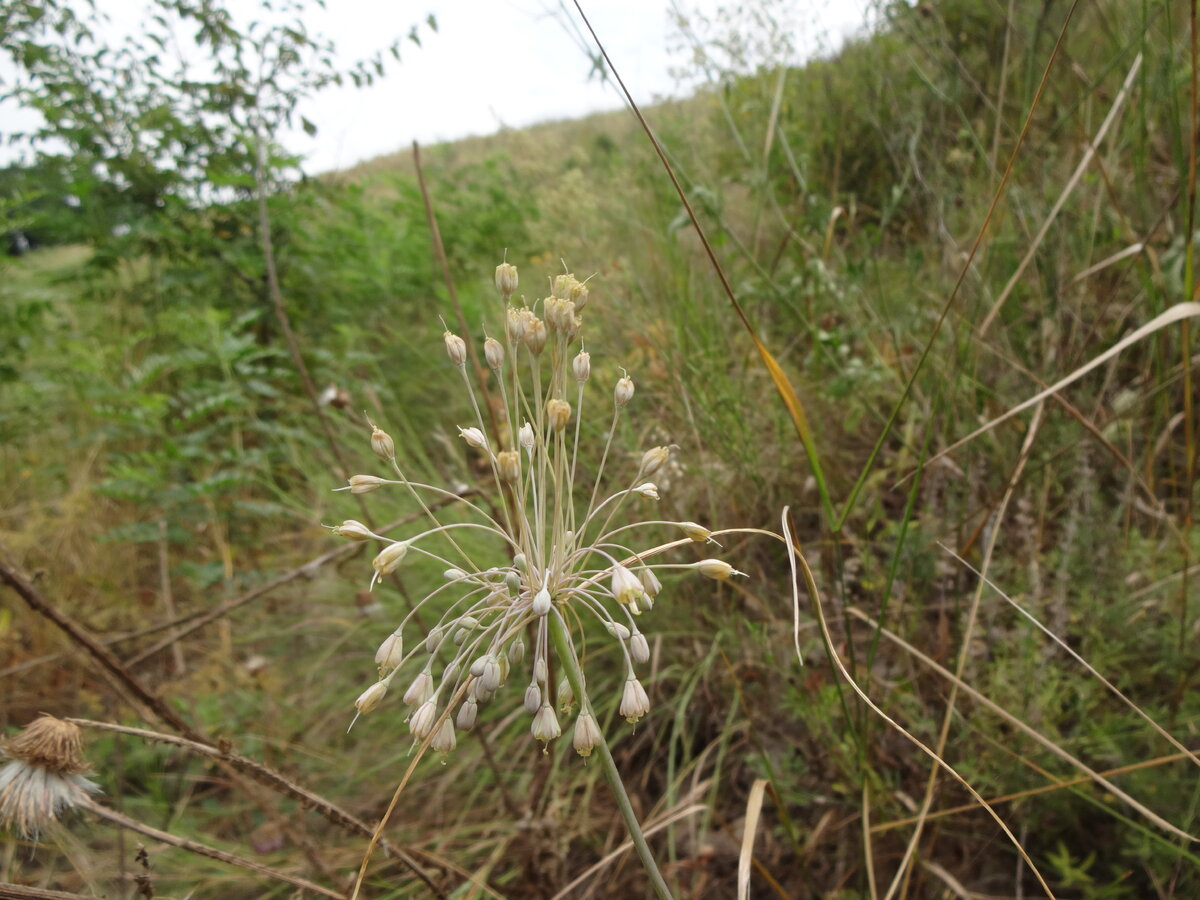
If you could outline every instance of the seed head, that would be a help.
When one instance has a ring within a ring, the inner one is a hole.
[[[525,345],[534,356],[540,355],[544,348],[547,340],[547,330],[544,322],[531,314],[527,323],[523,341]]]
[[[395,457],[395,447],[392,438],[384,431],[371,423],[372,430],[371,439],[371,447],[373,452],[384,461],[392,461]]]
[[[568,299],[553,298],[546,298],[544,305],[546,322],[550,330],[570,333],[574,328],[574,324],[577,317],[574,303]]]
[[[658,492],[657,487],[654,483],[646,482],[634,488],[633,492],[653,500],[659,500],[660,496]]]
[[[362,523],[355,520],[346,520],[340,525],[331,527],[332,533],[354,541],[366,541],[376,536]]]
[[[615,404],[618,408],[622,408],[628,404],[634,395],[635,390],[633,381],[625,374],[617,383],[614,390],[614,398]]]
[[[499,293],[507,300],[514,294],[518,286],[519,280],[517,266],[505,262],[496,267],[495,276],[495,284]]]
[[[569,403],[560,399],[552,399],[547,402],[546,410],[548,423],[553,431],[560,432],[564,429],[570,420],[571,410]]]
[[[447,330],[443,336],[447,353],[452,363],[457,366],[461,366],[465,365],[466,359],[466,346],[463,339]]]
[[[3,752],[12,759],[0,769],[0,826],[25,836],[34,837],[44,829],[54,825],[65,810],[86,803],[89,794],[98,792],[100,787],[82,775],[88,768],[83,758],[81,733],[77,726],[50,716],[41,716],[13,738],[3,744]]]
[[[497,469],[501,479],[510,483],[516,482],[519,478],[520,474],[520,460],[519,453],[514,450],[507,450],[497,454]]]
[[[577,718],[573,733],[572,743],[574,748],[581,757],[588,757],[603,738],[597,723],[592,715],[584,710]]]
[[[652,476],[668,461],[670,454],[670,448],[663,446],[657,446],[646,451],[643,455],[639,471],[641,476]]]
[[[571,273],[556,275],[552,283],[552,297],[555,299],[569,299],[573,288],[579,283]]]
[[[494,338],[489,337],[485,340],[484,347],[485,357],[490,368],[494,371],[500,371],[503,367],[505,359],[505,354],[503,346]]]
[[[575,303],[576,311],[581,313],[587,304],[589,297],[589,290],[585,282],[577,282],[572,286],[568,297]]]
[[[368,493],[376,490],[385,485],[387,481],[377,476],[361,474],[350,476],[348,480],[349,489],[352,494],[359,494]]]
[[[515,344],[523,342],[527,330],[530,313],[528,309],[518,309],[510,307],[506,313],[506,331],[510,341]]]
[[[590,379],[590,354],[585,351],[580,351],[573,360],[572,365],[573,372],[576,379],[581,385]]]

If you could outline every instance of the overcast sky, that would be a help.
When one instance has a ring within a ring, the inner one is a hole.
[[[343,63],[369,56],[420,23],[423,47],[404,42],[401,64],[391,66],[383,80],[369,89],[331,89],[306,102],[301,111],[319,128],[315,139],[299,133],[281,137],[285,146],[308,157],[304,167],[309,173],[347,167],[365,159],[407,148],[414,139],[426,144],[559,118],[573,118],[622,105],[613,88],[588,77],[591,65],[566,19],[568,15],[584,31],[572,4],[549,0],[330,0],[325,11],[314,6],[304,14],[310,33],[331,38]],[[715,18],[720,7],[738,6],[737,0],[585,0],[582,5],[638,103],[687,92],[696,82],[680,82],[673,72],[689,62],[672,21],[671,8]],[[741,5],[773,11],[797,49],[795,61],[840,43],[842,37],[862,26],[870,0],[759,0]],[[145,8],[144,0],[106,0],[100,6],[122,27],[135,30]],[[30,126],[27,112],[0,106],[0,132]],[[227,0],[243,24],[259,5],[255,0]],[[432,12],[439,28],[434,34],[422,23]],[[7,148],[0,150],[0,161],[13,159]]]

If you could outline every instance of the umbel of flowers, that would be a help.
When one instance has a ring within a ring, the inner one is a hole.
[[[379,542],[371,584],[398,569],[410,554],[424,554],[445,566],[444,577],[379,646],[375,656],[379,679],[360,694],[355,704],[361,715],[375,710],[396,687],[401,688],[411,734],[444,754],[456,746],[456,731],[472,729],[480,708],[512,681],[531,722],[532,737],[545,744],[562,735],[559,713],[574,715],[572,742],[579,755],[588,756],[603,739],[582,679],[582,618],[595,617],[619,649],[626,673],[618,711],[631,724],[647,714],[651,705],[636,670],[650,659],[649,643],[639,627],[640,616],[653,608],[662,588],[658,575],[664,568],[690,569],[719,582],[741,574],[718,558],[689,563],[658,562],[662,553],[687,543],[714,543],[710,530],[696,523],[640,517],[645,505],[660,498],[654,479],[670,458],[670,449],[659,445],[634,454],[636,466],[614,465],[613,437],[636,392],[626,373],[614,385],[609,404],[591,414],[604,416],[608,426],[596,475],[584,481],[579,460],[585,387],[591,376],[590,353],[577,348],[590,289],[569,273],[552,278],[550,296],[529,306],[513,303],[519,281],[516,267],[505,262],[496,268],[495,283],[503,303],[503,341],[487,336],[483,350],[501,412],[500,437],[490,436],[467,368],[468,354],[464,340],[448,331],[443,336],[450,362],[458,369],[475,419],[458,430],[463,441],[485,459],[497,490],[499,511],[493,515],[468,499],[407,477],[388,433],[372,424],[371,449],[391,470],[388,476],[355,474],[343,490],[364,494],[387,486],[409,493],[426,513],[429,527],[400,541],[380,535],[353,519],[331,529],[349,540]],[[478,530],[494,539],[494,557],[479,560],[456,539],[461,529]],[[463,503],[478,521],[440,524],[430,503],[447,499]],[[444,613],[426,633],[412,635],[414,615],[437,599]],[[643,538],[664,529],[676,531],[679,539],[647,547]],[[557,685],[557,712],[550,685]]]

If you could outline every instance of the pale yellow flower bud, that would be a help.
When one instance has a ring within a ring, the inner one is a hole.
[[[486,437],[481,429],[477,427],[470,427],[466,429],[459,427],[460,436],[466,441],[469,446],[478,449],[487,449],[487,442]]]
[[[498,291],[506,300],[514,294],[518,287],[519,280],[517,267],[504,261],[495,269],[495,285]]]
[[[570,420],[571,410],[569,403],[560,399],[552,399],[547,402],[546,412],[547,414],[547,420],[552,430],[557,431],[562,431],[566,426]]]
[[[688,521],[677,523],[687,537],[696,542],[707,542],[718,543],[711,538],[712,532],[707,528],[695,522]]]
[[[332,534],[333,533],[354,541],[364,541],[372,539],[375,535],[362,523],[355,520],[345,520],[341,525],[331,527]]]
[[[375,655],[375,661],[379,669],[381,677],[386,675],[398,667],[403,659],[403,643],[402,636],[397,633],[392,633],[382,642]]]
[[[485,357],[490,368],[495,371],[499,371],[503,367],[505,359],[505,352],[503,346],[494,338],[489,337],[485,340],[484,349]]]
[[[443,336],[446,349],[449,357],[453,364],[457,366],[461,366],[465,365],[467,355],[465,343],[462,338],[446,330]]]
[[[656,485],[650,482],[646,482],[632,489],[632,492],[656,501],[660,498]]]
[[[372,711],[379,705],[387,691],[387,686],[381,682],[377,682],[364,691],[355,701],[355,705],[360,714],[366,714]]]
[[[375,491],[387,483],[385,479],[371,475],[359,474],[351,476],[348,480],[349,489],[352,494],[360,494]]]
[[[383,549],[372,562],[375,572],[371,582],[371,589],[378,579],[395,571],[406,556],[409,546],[408,542],[396,542]]]
[[[703,575],[717,581],[725,581],[735,575],[746,577],[746,574],[735,569],[726,562],[716,559],[707,559],[693,564],[694,568],[698,569]]]

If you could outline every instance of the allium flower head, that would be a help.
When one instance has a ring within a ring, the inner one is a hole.
[[[56,823],[65,810],[86,803],[88,794],[99,792],[98,786],[83,775],[89,770],[82,757],[82,738],[77,726],[45,714],[29,725],[15,737],[5,742],[2,749],[10,761],[0,769],[0,825],[30,838]]]
[[[448,356],[460,378],[475,419],[456,425],[474,460],[484,465],[495,498],[488,504],[408,478],[387,435],[372,424],[371,449],[390,465],[395,477],[355,476],[349,486],[355,494],[387,487],[408,492],[429,517],[424,531],[394,542],[351,520],[332,530],[351,540],[377,540],[385,544],[373,560],[373,584],[395,571],[410,553],[434,559],[445,574],[375,651],[379,677],[356,701],[361,714],[380,706],[394,678],[413,679],[402,694],[412,735],[444,754],[456,745],[455,733],[475,726],[480,706],[507,692],[532,719],[529,730],[535,739],[546,744],[563,734],[554,702],[568,719],[576,713],[571,743],[585,757],[603,740],[581,670],[579,630],[585,618],[598,620],[600,641],[612,641],[625,674],[618,710],[632,724],[650,712],[650,698],[634,670],[650,660],[649,644],[634,619],[652,609],[664,588],[657,574],[667,569],[691,569],[721,582],[738,573],[722,561],[660,562],[657,557],[679,544],[678,529],[694,541],[710,541],[712,532],[696,523],[637,519],[663,492],[662,478],[648,480],[668,462],[673,448],[657,446],[626,454],[612,445],[635,394],[634,382],[624,370],[595,393],[591,354],[578,347],[589,288],[569,273],[551,279],[551,296],[528,307],[512,305],[519,277],[515,266],[503,262],[494,279],[502,301],[500,335],[484,341],[488,387],[500,427],[490,430],[464,339],[447,331],[443,337]],[[475,520],[441,524],[433,514],[430,501],[452,501],[467,509]],[[422,608],[421,620],[437,620],[406,643],[401,636]],[[468,528],[485,540],[459,542]],[[597,432],[603,436],[601,446],[588,445]],[[583,425],[599,415],[599,426]]]

